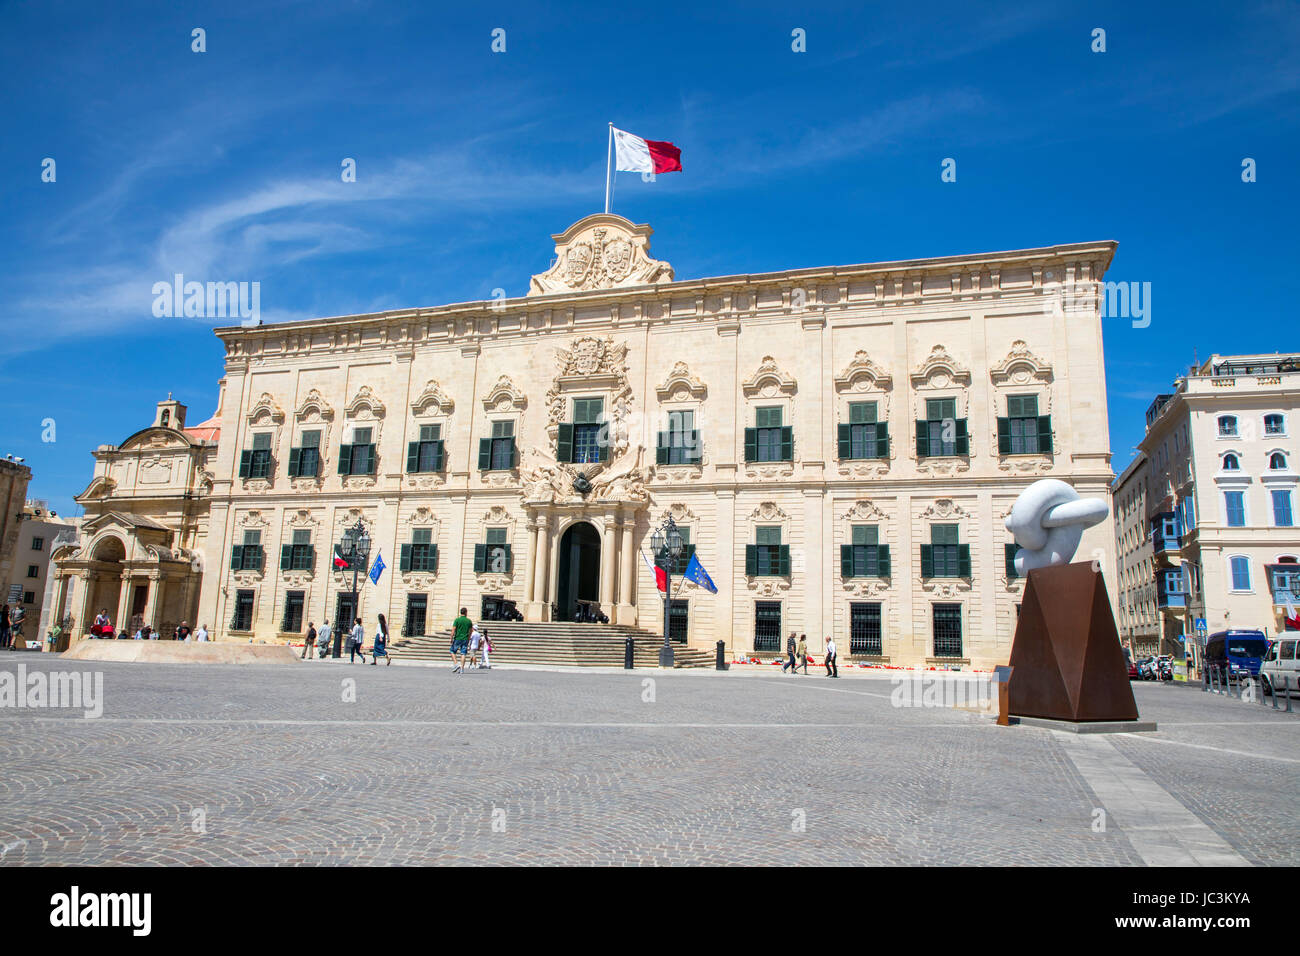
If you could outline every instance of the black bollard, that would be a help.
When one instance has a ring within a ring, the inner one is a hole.
[[[716,670],[723,671],[728,670],[729,666],[725,656],[725,643],[720,640],[716,642],[716,661],[715,666]]]
[[[629,637],[625,639],[625,646],[624,669],[634,669],[634,645],[633,638]]]

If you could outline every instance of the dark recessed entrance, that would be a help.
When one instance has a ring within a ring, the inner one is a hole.
[[[558,559],[557,619],[565,621],[574,620],[578,602],[597,602],[599,598],[599,585],[601,550],[600,536],[594,527],[586,523],[577,523],[570,527],[561,538]]]

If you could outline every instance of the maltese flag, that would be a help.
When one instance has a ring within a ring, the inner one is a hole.
[[[1288,589],[1282,592],[1285,615],[1289,624],[1295,629],[1300,630],[1300,609],[1298,609],[1293,599],[1291,591]]]
[[[615,146],[615,169],[619,171],[627,171],[657,174],[682,170],[680,158],[682,151],[670,142],[653,141],[642,138],[623,130],[612,128]]]
[[[644,562],[655,578],[657,590],[661,592],[666,592],[667,588],[667,574],[666,570],[651,563],[650,559],[646,555],[643,549],[641,553]]]

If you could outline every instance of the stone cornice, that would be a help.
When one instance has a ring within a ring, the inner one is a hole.
[[[722,324],[749,317],[816,314],[850,310],[868,312],[888,306],[944,305],[959,301],[1036,298],[1045,294],[1042,278],[1045,267],[1059,263],[1082,284],[1101,279],[1118,245],[1111,240],[990,253],[715,277],[611,289],[546,294],[322,318],[252,327],[226,326],[213,331],[227,346],[227,369],[238,372],[240,363],[319,352],[436,345],[463,347],[471,341],[511,333],[526,335],[545,330],[575,332],[574,312],[608,309],[609,317],[582,325],[586,333],[668,319],[649,317],[648,313],[684,299],[696,299],[688,317],[695,322],[703,311]],[[1029,271],[1033,281],[1013,288],[1001,288],[1001,277],[1016,269]],[[939,291],[923,291],[925,279],[942,279],[957,287]],[[979,289],[961,289],[961,278],[983,276]],[[798,288],[811,294],[803,305],[792,304],[791,291]],[[848,291],[854,283],[875,287],[853,298]],[[760,293],[781,292],[772,302],[759,303]],[[324,346],[311,341],[323,332],[331,338]],[[829,291],[833,299],[824,302],[822,292]],[[634,313],[631,317],[620,314],[627,308]],[[707,299],[719,300],[709,309]]]

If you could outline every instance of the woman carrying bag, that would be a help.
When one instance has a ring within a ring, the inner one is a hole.
[[[382,613],[378,615],[378,629],[375,635],[372,650],[372,657],[371,666],[376,666],[378,657],[382,656],[386,658],[386,666],[391,666],[391,659],[388,654],[386,648],[388,637],[388,630],[385,617]]]

